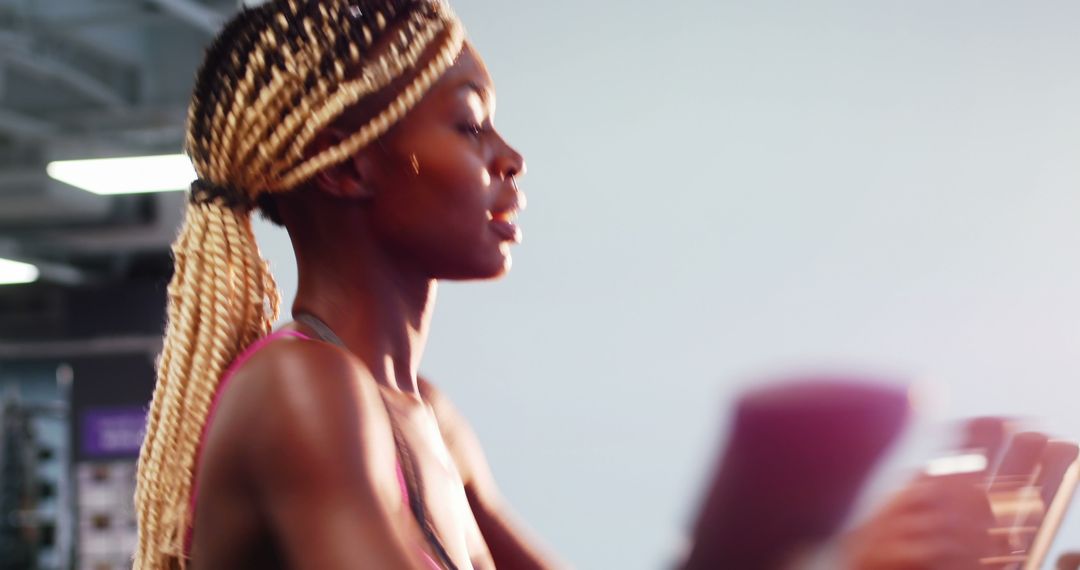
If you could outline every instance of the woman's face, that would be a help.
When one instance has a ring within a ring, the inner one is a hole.
[[[430,278],[481,279],[500,276],[509,270],[511,262],[510,247],[522,239],[514,218],[525,205],[524,196],[516,187],[515,177],[525,173],[524,158],[506,143],[494,128],[495,96],[492,80],[478,54],[467,44],[458,60],[407,115],[366,152],[363,181],[371,193],[369,219],[374,235],[394,259],[410,264]]]

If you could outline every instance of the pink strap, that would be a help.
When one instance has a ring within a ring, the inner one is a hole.
[[[298,331],[290,330],[278,330],[256,341],[241,353],[232,363],[224,373],[217,388],[209,410],[206,422],[201,436],[205,436],[215,414],[220,399],[235,372],[246,363],[260,350],[274,340],[284,337],[292,337],[310,340],[308,336]],[[201,444],[203,438],[200,438],[200,450]]]
[[[419,551],[429,566],[434,570],[443,570],[436,561],[433,560],[423,549],[419,549]]]
[[[400,488],[402,498],[404,505],[409,505],[409,494],[407,485],[400,461],[396,461],[396,472]]]
[[[255,355],[260,350],[274,340],[285,337],[292,337],[310,340],[308,336],[298,331],[290,330],[277,330],[253,343],[247,348],[234,360],[223,374],[216,390],[208,412],[207,420],[204,424],[196,452],[194,466],[194,473],[197,473],[203,444],[215,414],[220,399],[235,372]],[[198,479],[193,475],[192,488],[189,500],[189,512],[192,516],[193,521],[198,488]],[[184,551],[190,552],[191,541],[193,537],[193,525],[189,525],[185,538]]]

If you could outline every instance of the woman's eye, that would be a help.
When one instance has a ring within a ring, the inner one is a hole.
[[[474,123],[467,123],[463,124],[459,127],[462,132],[471,136],[478,137],[485,131],[481,125]]]

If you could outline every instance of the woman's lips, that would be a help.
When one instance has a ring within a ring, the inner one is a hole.
[[[508,220],[500,219],[496,218],[489,221],[490,226],[495,233],[505,241],[509,241],[515,243],[521,243],[522,236],[520,228],[514,223]]]

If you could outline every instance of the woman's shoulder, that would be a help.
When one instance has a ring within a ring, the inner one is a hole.
[[[388,423],[386,412],[375,379],[360,360],[342,349],[328,343],[302,338],[273,339],[238,367],[231,381],[235,401],[245,409],[242,415],[247,416],[250,438],[264,440],[280,450],[295,446],[304,447],[313,443],[353,445],[356,438],[382,437]]]
[[[267,342],[246,358],[239,360],[233,375],[237,384],[250,385],[270,397],[277,395],[279,391],[286,391],[293,395],[309,392],[313,395],[325,393],[335,393],[341,390],[375,389],[375,381],[363,363],[350,353],[334,345],[297,334],[275,334],[263,341]]]
[[[397,537],[397,523],[384,515],[402,508],[393,434],[376,382],[359,360],[335,346],[317,341],[294,338],[271,340],[238,369],[235,381],[245,388],[229,394],[233,402],[243,406],[247,420],[232,424],[237,438],[235,464],[257,512],[281,542],[296,547],[294,554],[314,545],[333,554],[360,560],[373,545],[386,549]]]

